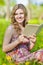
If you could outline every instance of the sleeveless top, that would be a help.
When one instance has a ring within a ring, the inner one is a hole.
[[[12,59],[16,61],[16,59],[21,58],[30,54],[29,49],[29,41],[24,43],[22,42],[15,47],[15,48],[10,51],[9,50],[6,54],[12,57]],[[19,37],[17,35],[13,34],[11,39],[10,44],[13,40],[14,41]],[[30,39],[25,36],[23,37],[27,38],[28,40]]]

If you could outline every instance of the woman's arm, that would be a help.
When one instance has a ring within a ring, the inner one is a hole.
[[[17,40],[12,42],[11,44],[10,41],[12,36],[13,30],[13,29],[10,25],[6,31],[3,43],[3,51],[6,52],[7,52],[11,50],[17,46],[20,42],[18,38]]]
[[[29,37],[30,38],[30,42],[29,49],[30,50],[34,47],[36,40],[36,35],[35,34]]]

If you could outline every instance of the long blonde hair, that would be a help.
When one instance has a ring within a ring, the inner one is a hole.
[[[23,27],[25,27],[27,16],[27,11],[24,5],[22,4],[18,4],[14,6],[11,14],[11,22],[14,26],[14,27],[19,35],[21,30],[21,29],[18,23],[19,22],[16,22],[14,17],[15,15],[16,10],[18,9],[22,9],[24,12],[25,20],[23,22]]]

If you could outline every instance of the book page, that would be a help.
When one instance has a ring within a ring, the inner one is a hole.
[[[42,26],[43,25],[33,24],[27,24],[23,32],[24,36],[30,37],[29,36],[34,34],[38,34],[39,31]]]

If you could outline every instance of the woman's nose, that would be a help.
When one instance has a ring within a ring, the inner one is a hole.
[[[21,18],[21,15],[19,13],[18,17]]]

